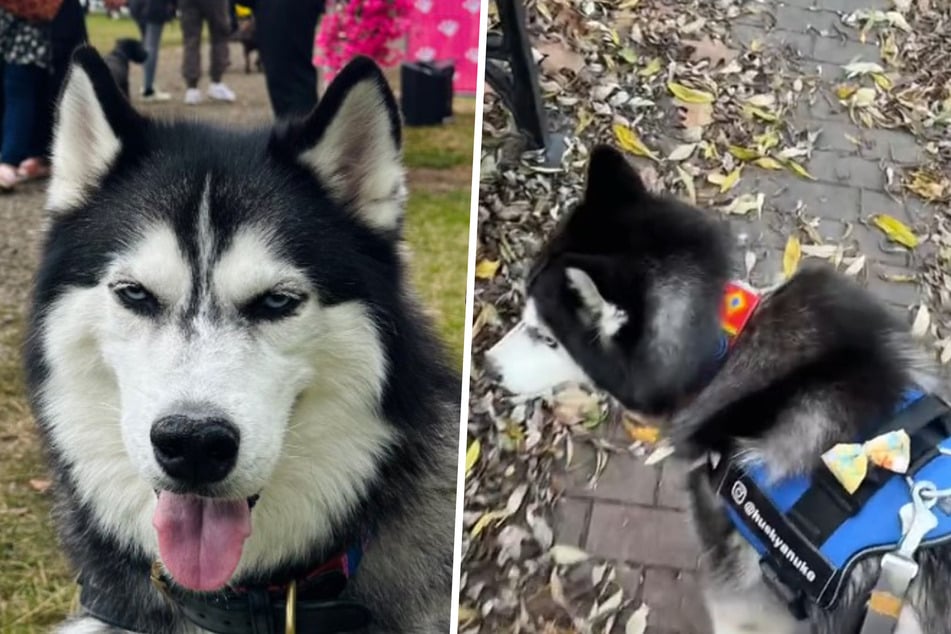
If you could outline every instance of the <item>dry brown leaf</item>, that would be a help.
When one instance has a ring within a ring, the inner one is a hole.
[[[708,125],[713,121],[712,116],[713,106],[710,104],[703,104],[679,102],[675,102],[678,106],[679,122],[681,127],[686,128],[701,128]]]
[[[681,40],[681,45],[692,49],[689,58],[693,61],[709,60],[712,66],[716,67],[722,64],[724,65],[734,60],[738,56],[737,52],[727,46],[721,40],[714,40],[708,35],[704,35],[703,39],[697,40],[691,40],[687,39]]]
[[[544,56],[540,63],[541,68],[549,72],[557,72],[558,70],[567,69],[576,74],[585,67],[585,61],[583,56],[568,48],[564,42],[554,41],[540,41],[535,44],[535,48]]]

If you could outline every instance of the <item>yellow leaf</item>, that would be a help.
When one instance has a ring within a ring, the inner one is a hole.
[[[884,232],[889,239],[910,249],[914,249],[918,244],[919,240],[909,227],[899,220],[891,216],[884,214],[878,214],[872,217],[873,224],[883,232]]]
[[[757,159],[753,161],[756,165],[765,169],[776,170],[781,170],[783,167],[781,163],[772,157],[765,156]]]
[[[658,73],[662,68],[662,62],[660,58],[652,58],[644,68],[638,71],[638,75],[645,77],[649,77],[654,75]]]
[[[791,278],[796,271],[802,253],[799,239],[795,236],[790,236],[787,241],[783,256],[783,271],[786,279]]]
[[[701,146],[703,157],[708,160],[713,159],[719,159],[719,152],[718,152],[715,144],[705,140],[701,142]]]
[[[842,100],[846,100],[850,97],[858,90],[858,86],[850,84],[841,84],[836,87],[835,92],[838,99]]]
[[[480,613],[475,609],[466,605],[460,605],[458,613],[458,622],[460,626],[465,626],[477,620]]]
[[[616,137],[621,147],[626,151],[634,155],[644,156],[656,161],[658,160],[657,155],[645,145],[631,129],[621,124],[614,124],[613,129]]]
[[[509,516],[508,512],[504,510],[498,510],[485,513],[477,520],[470,532],[470,537],[474,539],[477,537],[490,525]]]
[[[500,265],[500,260],[490,260],[482,259],[476,266],[475,274],[478,279],[492,279],[496,274]]]
[[[800,176],[807,179],[812,180],[818,180],[808,172],[803,166],[792,160],[787,160],[786,165],[791,171]]]
[[[730,145],[728,149],[733,156],[741,160],[752,160],[757,158],[761,155],[756,150],[734,145]]]
[[[671,93],[681,101],[686,103],[705,104],[712,103],[715,99],[713,94],[703,91],[691,88],[675,82],[670,81],[666,84]]]
[[[877,85],[884,91],[886,92],[890,91],[893,87],[893,83],[891,79],[887,76],[883,74],[879,73],[873,73],[872,77]]]
[[[481,450],[481,444],[479,439],[475,439],[469,446],[466,453],[466,461],[465,465],[466,469],[465,474],[468,475],[479,459]]]
[[[632,441],[650,444],[656,444],[660,437],[660,432],[659,428],[651,426],[638,425],[623,419],[623,424],[628,435]]]
[[[720,184],[720,193],[725,193],[734,187],[739,180],[742,168],[741,167],[737,167],[728,174],[726,176]]]
[[[753,139],[760,153],[763,153],[779,144],[780,139],[774,128],[770,128],[769,130],[759,135],[754,136]]]
[[[778,121],[778,117],[774,114],[762,108],[761,108],[748,103],[743,106],[743,113],[749,118],[758,118],[769,123],[774,123]]]

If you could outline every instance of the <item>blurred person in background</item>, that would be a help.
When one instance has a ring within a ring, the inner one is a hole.
[[[207,93],[212,100],[231,102],[235,100],[235,95],[231,89],[222,82],[222,77],[229,64],[229,39],[231,32],[231,8],[229,0],[179,0],[178,5],[183,36],[184,51],[182,72],[187,88],[184,100],[186,104],[193,105],[202,102],[202,94],[198,88],[201,72],[201,44],[202,26],[204,22],[208,22],[210,37],[210,64],[209,73],[211,81]]]
[[[241,4],[252,7],[255,15],[257,45],[265,73],[269,96],[275,116],[303,115],[309,113],[317,104],[317,71],[313,63],[314,38],[318,22],[324,10],[325,0],[242,0]]]
[[[148,53],[148,58],[143,67],[144,74],[143,87],[141,94],[142,100],[147,102],[158,101],[168,101],[172,95],[157,88],[154,83],[160,50],[161,35],[165,24],[174,17],[176,9],[175,0],[129,0],[128,5],[129,11],[139,28],[142,38],[144,47]]]

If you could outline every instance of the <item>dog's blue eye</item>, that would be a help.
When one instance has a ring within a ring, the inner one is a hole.
[[[128,283],[113,287],[113,291],[120,302],[128,309],[143,315],[151,315],[156,313],[159,309],[159,303],[155,296],[139,284]]]
[[[256,320],[277,320],[291,315],[294,311],[303,301],[304,297],[284,292],[269,292],[261,295],[247,304],[242,311],[246,317]]]
[[[264,296],[263,302],[265,306],[272,309],[279,310],[284,308],[294,300],[289,295],[271,293]]]

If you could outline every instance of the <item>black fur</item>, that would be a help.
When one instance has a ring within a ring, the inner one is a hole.
[[[104,60],[123,95],[128,99],[130,94],[129,81],[129,67],[130,63],[142,64],[147,60],[148,54],[140,41],[128,38],[117,39],[114,49],[105,56]]]
[[[808,472],[819,464],[821,454],[838,442],[850,442],[891,413],[906,387],[939,390],[931,364],[908,334],[906,325],[873,296],[830,268],[807,266],[777,290],[766,295],[722,367],[713,373],[709,365],[719,334],[718,310],[729,269],[726,235],[708,213],[674,200],[650,194],[622,156],[612,149],[597,148],[592,155],[584,199],[548,241],[530,274],[528,292],[546,325],[597,386],[634,410],[671,414],[667,435],[681,455],[748,453],[763,461],[776,477]],[[739,538],[713,489],[706,469],[697,469],[690,476],[692,511],[700,539],[712,595],[739,602],[762,584],[750,547]],[[951,606],[941,585],[951,578],[951,548],[940,545],[921,556],[920,584],[908,598],[926,634],[949,633]],[[836,611],[812,610],[811,623],[818,634],[854,632],[879,564],[868,558],[852,575]],[[628,313],[628,322],[606,343],[586,324],[580,295],[567,283],[565,268],[578,267],[591,277],[603,298]],[[653,332],[647,327],[657,309],[653,295],[667,287],[689,290],[673,304],[684,300],[691,318],[686,332],[664,333],[662,323]],[[679,354],[650,354],[657,335],[684,341]]]
[[[116,88],[103,61],[89,48],[78,51],[73,60],[89,74],[108,120],[123,143],[113,167],[80,207],[57,216],[48,232],[35,285],[32,319],[25,352],[29,388],[55,472],[55,518],[66,553],[86,583],[101,587],[126,622],[152,632],[179,632],[184,623],[148,582],[149,562],[143,553],[99,531],[80,499],[68,463],[50,442],[37,399],[48,371],[41,340],[46,308],[70,287],[96,285],[116,249],[133,237],[147,219],[160,219],[173,227],[186,258],[197,258],[196,213],[206,174],[210,174],[212,221],[217,239],[214,250],[221,254],[240,227],[263,222],[282,238],[286,257],[307,272],[325,304],[358,299],[370,307],[390,365],[382,403],[383,416],[397,431],[398,440],[380,466],[377,478],[350,516],[338,519],[332,540],[316,543],[308,556],[239,583],[280,583],[303,573],[358,538],[367,526],[381,531],[412,518],[422,503],[419,483],[422,477],[436,477],[445,484],[444,494],[454,500],[458,410],[461,385],[429,323],[408,297],[398,238],[372,230],[356,221],[354,210],[334,202],[311,172],[294,160],[293,150],[315,143],[351,86],[371,78],[386,95],[394,139],[399,140],[399,118],[395,103],[377,66],[367,59],[357,59],[342,72],[315,113],[294,125],[281,124],[273,130],[233,131],[193,122],[156,122],[135,112]],[[401,611],[416,602],[444,596],[448,620],[453,552],[431,552],[433,538],[452,540],[453,517],[444,521],[445,535],[410,535],[405,546],[418,559],[431,561],[426,576],[380,587],[361,581],[359,570],[348,594],[368,604],[374,614],[374,631],[399,632],[414,625],[402,621]],[[374,549],[373,540],[364,560],[398,556]],[[449,456],[452,472],[443,469]]]
[[[599,147],[592,154],[584,198],[556,231],[533,266],[528,283],[528,295],[535,299],[541,316],[592,380],[630,409],[653,414],[668,414],[701,385],[716,347],[719,329],[718,314],[722,287],[729,277],[729,259],[725,225],[674,199],[649,194],[637,174],[620,154],[611,148]],[[659,308],[648,293],[651,286],[666,278],[673,284],[685,283],[695,290],[690,299],[695,311],[685,332],[680,353],[670,359],[672,367],[662,374],[651,359],[657,352],[644,330]],[[592,278],[605,299],[627,312],[628,321],[609,347],[591,348],[594,333],[580,321],[578,296],[566,283],[565,268],[581,268]]]

